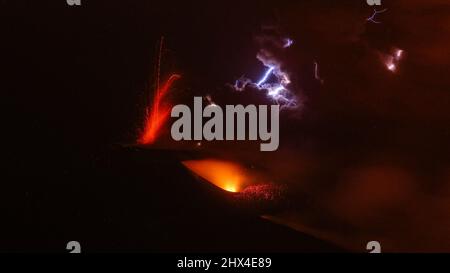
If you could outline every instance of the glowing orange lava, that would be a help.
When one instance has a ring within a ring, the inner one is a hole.
[[[203,160],[194,160],[186,161],[182,162],[187,168],[199,176],[224,190],[231,192],[240,192],[248,183],[248,182],[253,180],[247,170],[238,164],[225,161],[210,159]]]
[[[169,115],[170,111],[170,106],[166,104],[165,106],[162,102],[169,89],[170,89],[174,81],[178,80],[181,76],[177,74],[172,74],[169,78],[164,85],[160,88],[156,90],[152,106],[148,108],[151,109],[150,113],[146,118],[144,130],[138,141],[139,144],[147,145],[155,142],[158,136],[163,125],[166,121]]]

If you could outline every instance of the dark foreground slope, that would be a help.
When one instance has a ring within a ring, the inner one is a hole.
[[[83,252],[125,251],[176,252],[247,252],[251,251],[264,252],[333,252],[341,250],[330,244],[264,220],[257,215],[230,205],[228,193],[222,191],[209,184],[199,181],[183,168],[174,153],[165,151],[144,150],[136,148],[114,148],[94,160],[89,168],[73,168],[65,173],[58,172],[35,176],[29,173],[18,173],[5,178],[2,194],[6,210],[1,217],[4,230],[1,235],[0,251],[58,251],[65,252],[66,243],[73,240],[80,242]]]

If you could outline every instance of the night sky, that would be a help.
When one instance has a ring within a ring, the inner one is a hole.
[[[175,85],[170,98],[175,103],[190,103],[194,95],[203,96],[210,95],[216,104],[271,104],[270,99],[250,89],[238,93],[230,86],[242,76],[256,80],[266,70],[256,56],[261,47],[261,37],[290,37],[295,43],[277,56],[292,80],[291,90],[299,100],[299,107],[281,111],[280,150],[263,154],[255,143],[204,143],[201,152],[253,166],[274,183],[288,186],[291,206],[270,215],[272,221],[352,251],[365,251],[365,242],[372,240],[382,241],[385,251],[450,251],[450,79],[448,75],[450,60],[450,3],[446,0],[384,0],[382,8],[389,9],[377,17],[379,24],[366,21],[374,10],[363,1],[195,1],[82,1],[82,7],[70,7],[63,1],[0,1],[2,66],[2,180],[2,193],[7,197],[7,215],[14,215],[18,207],[26,215],[37,215],[20,206],[21,198],[13,194],[39,188],[40,180],[61,180],[57,190],[45,189],[46,195],[55,196],[68,190],[61,185],[82,173],[94,172],[100,162],[108,161],[109,152],[118,146],[135,143],[142,126],[149,95],[155,79],[154,70],[160,36],[165,38],[161,76],[163,81],[173,72],[183,76]],[[161,137],[160,146],[171,151],[179,149],[195,150],[195,143],[174,144],[170,139],[168,123]],[[393,73],[386,68],[386,58],[399,48],[405,52]],[[314,77],[314,62],[317,62],[322,83]],[[148,176],[148,183],[163,183]],[[11,220],[11,233],[16,228]],[[77,194],[83,200],[83,190]]]

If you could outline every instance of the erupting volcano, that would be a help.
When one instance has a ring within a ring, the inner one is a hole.
[[[243,187],[244,181],[248,180],[249,176],[245,174],[245,170],[239,164],[218,160],[209,159],[205,160],[197,160],[185,161],[181,163],[194,173],[205,179],[220,188],[227,191],[232,192],[237,192],[241,191]]]

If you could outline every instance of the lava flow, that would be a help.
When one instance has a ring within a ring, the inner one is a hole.
[[[157,89],[155,93],[152,105],[148,108],[152,110],[147,112],[149,113],[146,118],[145,125],[143,132],[140,137],[138,141],[139,144],[146,145],[153,144],[156,140],[158,136],[163,125],[167,119],[169,115],[171,106],[162,103],[164,98],[168,91],[176,80],[178,80],[181,76],[177,74],[172,74],[162,87]]]

